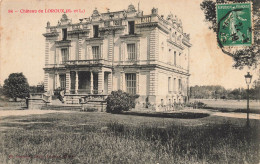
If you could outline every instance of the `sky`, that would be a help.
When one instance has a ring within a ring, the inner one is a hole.
[[[159,15],[167,16],[170,12],[182,20],[183,28],[184,32],[190,34],[192,46],[190,50],[190,85],[221,85],[226,88],[230,88],[246,87],[244,76],[248,70],[253,74],[253,81],[256,77],[255,72],[247,69],[239,70],[232,67],[234,63],[231,57],[225,54],[218,48],[216,40],[216,35],[213,31],[208,29],[208,25],[204,20],[203,12],[200,8],[200,4],[202,0],[125,0],[77,0],[73,1],[65,0],[1,0],[0,29],[1,34],[0,61],[0,84],[3,85],[3,83],[10,73],[21,72],[26,76],[30,85],[36,85],[44,80],[44,69],[45,38],[42,34],[44,33],[47,21],[50,21],[51,25],[57,25],[58,19],[59,21],[63,13],[45,13],[45,9],[69,9],[73,11],[80,9],[83,13],[67,13],[68,17],[75,23],[79,22],[79,18],[85,18],[90,16],[95,8],[100,12],[106,12],[108,7],[111,11],[126,10],[129,4],[133,4],[137,8],[139,3],[140,10],[144,11],[144,14],[150,14],[153,7],[158,8]],[[37,10],[37,13],[21,13],[25,9],[32,10]],[[43,13],[38,13],[38,10],[43,10]],[[13,10],[13,13],[8,13],[9,10]]]

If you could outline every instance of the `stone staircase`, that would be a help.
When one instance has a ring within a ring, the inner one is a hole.
[[[82,106],[80,105],[46,105],[48,106],[44,106],[40,109],[43,110],[67,110],[76,111],[80,111],[82,110]]]
[[[69,104],[63,103],[59,100],[57,96],[52,96],[52,99],[51,104],[49,104],[40,108],[43,110],[75,110],[80,111],[82,109],[82,105],[80,104]]]
[[[44,98],[43,97],[39,98],[36,100],[32,99],[29,103],[31,107],[32,108],[44,110],[65,110],[84,111],[96,111],[105,112],[106,110],[106,100],[107,95],[99,94],[101,95],[96,94],[94,95],[88,95],[84,96],[76,95],[66,95],[64,101],[65,102],[60,101],[57,95],[55,95],[49,96],[48,102],[44,100]]]

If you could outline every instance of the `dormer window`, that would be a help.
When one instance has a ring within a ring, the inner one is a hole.
[[[67,40],[67,28],[63,28],[65,29],[62,29],[62,40]]]
[[[129,21],[128,23],[128,27],[129,35],[133,35],[135,33],[134,28],[135,30],[135,22],[133,21]]]
[[[98,37],[99,30],[99,26],[98,25],[94,25],[93,28],[93,35],[94,33],[93,37],[96,38]]]

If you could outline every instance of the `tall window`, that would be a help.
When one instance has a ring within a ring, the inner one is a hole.
[[[173,85],[173,90],[176,91],[176,78],[174,78]]]
[[[63,28],[65,29],[62,29],[62,40],[67,40],[67,28]]]
[[[93,32],[94,36],[92,37],[97,38],[98,36],[99,30],[99,26],[98,25],[94,25],[93,28]]]
[[[136,74],[134,73],[128,73],[124,75],[126,76],[126,82],[127,92],[131,94],[136,94]]]
[[[174,65],[176,65],[176,51],[174,51]]]
[[[99,46],[92,46],[92,49],[93,59],[99,59],[100,57],[100,55]]]
[[[179,83],[178,86],[178,90],[181,91],[182,87],[181,79],[179,79],[178,82]]]
[[[132,35],[136,32],[134,30],[135,26],[135,22],[133,21],[129,21],[128,23],[128,27],[129,35]]]
[[[68,49],[66,48],[62,48],[61,51],[62,59],[62,63],[66,63],[64,62],[68,61]]]
[[[66,76],[67,75],[64,74],[60,75],[59,80],[60,78],[60,86],[62,90],[65,90],[66,88]]]
[[[136,55],[135,44],[127,44],[127,50],[128,56],[128,60],[136,60]]]
[[[168,77],[168,94],[171,90],[171,84],[172,86],[171,81],[171,77]]]

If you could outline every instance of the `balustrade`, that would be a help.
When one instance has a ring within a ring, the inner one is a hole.
[[[151,22],[151,16],[145,16],[147,17],[142,17],[141,19],[141,23],[147,23]]]

